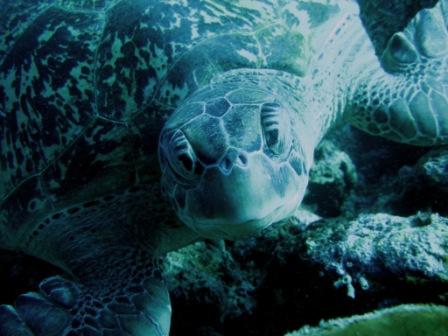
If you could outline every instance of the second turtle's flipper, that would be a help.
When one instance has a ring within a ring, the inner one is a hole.
[[[402,32],[395,33],[390,39],[381,59],[369,63],[352,82],[352,93],[349,98],[348,109],[349,120],[356,126],[372,134],[381,136],[397,141],[417,145],[435,145],[448,143],[448,0],[442,0],[434,8],[421,10]],[[364,55],[358,55],[361,59]]]
[[[17,298],[15,306],[5,305],[0,306],[0,335],[5,336],[41,336],[81,336],[119,335],[140,336],[165,336],[169,334],[171,310],[168,292],[161,279],[156,268],[137,269],[131,273],[123,272],[122,279],[117,278],[108,280],[98,279],[98,287],[91,283],[87,286],[59,277],[51,277],[41,282],[39,292],[32,292],[21,295]]]

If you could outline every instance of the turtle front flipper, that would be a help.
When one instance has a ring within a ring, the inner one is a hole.
[[[348,100],[348,119],[356,126],[374,135],[378,135],[392,140],[415,145],[438,145],[448,143],[448,1],[444,0],[431,9],[423,9],[410,21],[404,31],[395,33],[389,40],[380,60],[375,58],[373,52],[363,48],[358,55],[359,59],[357,69],[357,74],[352,75],[350,86],[351,93]]]
[[[171,311],[169,296],[167,289],[164,285],[157,268],[145,266],[131,270],[124,269],[113,278],[92,280],[87,284],[67,280],[58,276],[45,279],[40,283],[39,292],[30,292],[19,296],[16,301],[15,307],[8,305],[0,305],[0,336],[31,336],[35,335],[56,336],[130,335],[135,336],[164,336],[169,334]]]

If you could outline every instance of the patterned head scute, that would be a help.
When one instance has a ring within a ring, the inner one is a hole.
[[[284,219],[290,215],[301,202],[308,179],[303,156],[303,150],[295,139],[294,132],[295,115],[283,102],[283,98],[264,90],[254,85],[239,85],[235,83],[222,83],[212,85],[196,93],[177,109],[167,122],[161,134],[159,145],[159,155],[162,172],[162,185],[178,216],[183,222],[205,237],[231,239],[248,235],[273,223]]]

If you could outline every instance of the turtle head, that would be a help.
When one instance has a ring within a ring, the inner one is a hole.
[[[281,98],[258,88],[223,86],[219,87],[208,87],[198,92],[182,104],[168,120],[160,136],[159,149],[159,157],[162,171],[162,188],[172,203],[180,220],[203,236],[210,238],[221,238],[232,239],[246,236],[290,216],[302,200],[308,180],[308,173],[302,149],[294,133],[295,115],[288,106],[283,103]]]

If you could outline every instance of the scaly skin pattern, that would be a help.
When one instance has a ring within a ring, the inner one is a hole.
[[[365,56],[354,59],[352,67],[355,71],[350,82],[350,87],[347,102],[347,114],[346,118],[356,126],[374,135],[378,135],[396,141],[421,146],[440,145],[448,143],[448,24],[448,1],[439,1],[435,7],[421,10],[402,32],[395,33],[390,39],[380,59],[373,56],[371,43],[359,43],[359,54]]]

